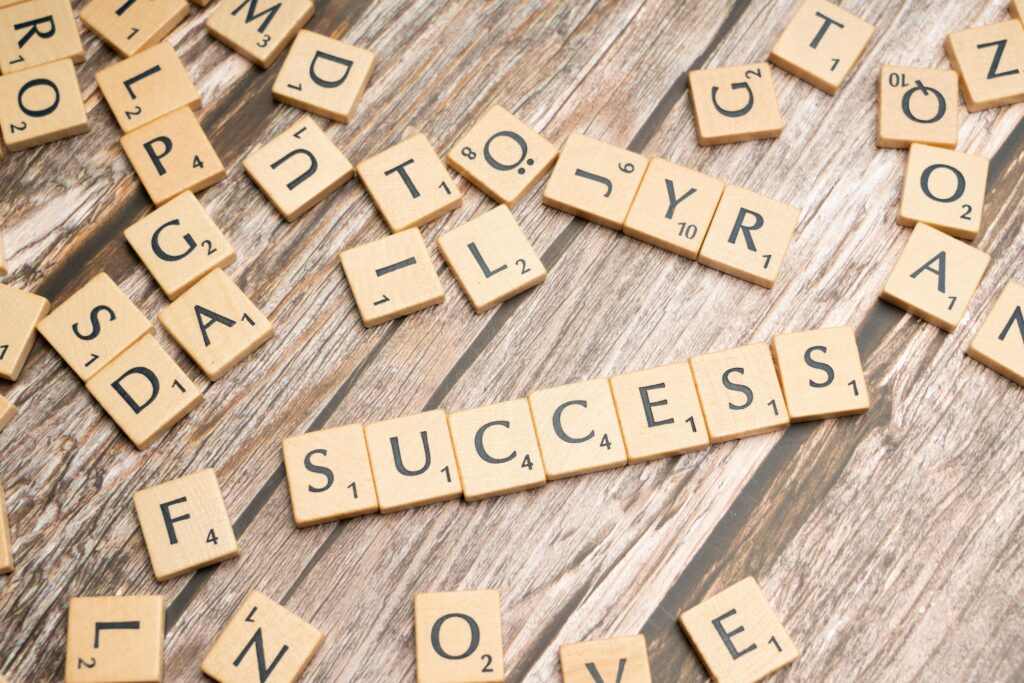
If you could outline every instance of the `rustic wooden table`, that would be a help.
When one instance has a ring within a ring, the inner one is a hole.
[[[388,231],[358,181],[351,182],[295,224],[285,224],[241,169],[241,159],[301,115],[272,101],[269,89],[280,64],[262,72],[207,35],[199,7],[170,36],[204,97],[200,119],[228,168],[228,179],[200,196],[240,253],[229,273],[276,324],[276,338],[213,386],[202,379],[207,401],[147,452],[136,451],[45,341],[38,341],[20,381],[0,387],[22,410],[0,438],[0,480],[8,493],[18,570],[0,580],[0,668],[12,683],[61,679],[68,599],[91,594],[160,593],[168,598],[167,681],[200,681],[199,661],[246,591],[258,588],[321,628],[328,636],[305,681],[413,681],[412,595],[417,591],[500,588],[509,681],[557,681],[560,643],[641,632],[647,636],[656,682],[706,678],[677,624],[679,612],[745,575],[755,575],[804,654],[777,681],[1020,681],[1024,675],[1024,546],[1023,389],[963,355],[980,319],[1008,278],[1023,279],[1024,105],[962,115],[960,148],[992,158],[982,247],[994,260],[960,330],[949,335],[878,300],[878,293],[910,232],[894,224],[906,153],[875,148],[876,79],[880,65],[946,65],[942,41],[951,30],[1008,19],[1005,0],[851,0],[843,4],[879,27],[863,61],[834,98],[776,70],[785,131],[779,140],[699,149],[685,83],[689,69],[763,60],[798,0],[555,2],[359,2],[319,0],[309,27],[376,51],[379,64],[355,122],[328,132],[352,160],[362,159],[419,129],[442,151],[493,102],[505,105],[559,144],[574,130],[684,164],[801,207],[804,215],[775,289],[765,290],[547,207],[536,188],[514,211],[551,272],[545,284],[483,316],[474,315],[448,271],[438,265],[449,300],[442,305],[368,331],[362,326],[336,257],[342,248],[383,237]],[[475,504],[455,502],[297,531],[292,522],[278,442],[289,434],[443,407],[454,410],[521,396],[533,389],[648,367],[798,329],[837,324],[855,325],[874,404],[866,416],[807,424],[664,461],[586,476]],[[59,301],[104,269],[153,320],[167,302],[121,234],[152,207],[119,148],[117,127],[95,88],[94,74],[116,56],[86,33],[87,63],[78,67],[93,128],[87,135],[9,156],[0,167],[0,217],[13,272],[4,281]],[[243,552],[239,559],[163,584],[154,582],[130,497],[135,490],[208,466],[216,467]],[[428,242],[493,204],[460,178],[465,206],[424,229]],[[200,373],[159,328],[162,343],[199,382]]]

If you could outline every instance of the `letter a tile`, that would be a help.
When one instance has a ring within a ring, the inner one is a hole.
[[[1024,287],[1014,281],[1009,281],[987,315],[967,350],[967,354],[995,371],[1024,386]]]
[[[314,14],[315,8],[311,0],[226,0],[215,7],[206,24],[208,33],[263,69],[268,68],[279,56],[298,32]]]
[[[416,593],[414,601],[417,683],[500,683],[505,682],[502,626],[500,611],[500,594],[496,589],[439,593]]]
[[[165,628],[165,601],[161,595],[145,596],[123,596],[77,597],[71,599],[68,614],[65,683],[160,683],[163,679],[163,655]]]
[[[0,49],[0,73],[7,74],[64,59],[69,59],[78,64],[86,59],[69,0],[30,0],[6,7],[0,2]]]
[[[1018,19],[958,31],[948,35],[945,42],[945,51],[952,66],[959,72],[961,89],[967,110],[973,112],[993,107],[1024,101],[1024,23]]]
[[[155,45],[171,32],[189,13],[189,3],[183,0],[93,0],[80,10],[81,21],[95,34],[123,57],[129,57],[146,48]]]
[[[50,304],[47,299],[29,292],[6,285],[0,284],[0,317],[3,321],[0,331],[0,377],[13,382],[19,378],[29,354],[35,341],[37,325],[50,310]]]
[[[170,43],[162,42],[155,46],[114,64],[96,73],[96,81],[111,111],[123,132],[128,132],[157,119],[181,107],[187,107],[194,110],[200,108],[201,98],[179,57]]]
[[[90,128],[73,63],[70,58],[28,69],[0,77],[0,123],[3,141],[10,151],[19,151],[87,132]]]
[[[868,411],[870,401],[853,328],[845,326],[833,328],[809,330],[778,335],[773,338],[772,343],[776,366],[784,393],[790,420],[796,422],[859,414]]]
[[[702,146],[780,137],[783,127],[770,67],[766,62],[748,65],[689,71],[689,86],[699,141]]]
[[[981,228],[989,164],[985,157],[921,144],[912,144],[907,159],[901,201],[896,222],[909,228],[922,221],[956,237],[969,240],[977,237]]]
[[[559,647],[563,683],[595,683],[595,681],[616,681],[620,683],[652,683],[645,635],[634,635],[607,639],[564,644]]]
[[[916,142],[952,149],[957,147],[959,126],[959,92],[956,72],[950,70],[887,66],[883,66],[880,71],[878,87],[878,107],[877,146],[885,148],[905,148]]]

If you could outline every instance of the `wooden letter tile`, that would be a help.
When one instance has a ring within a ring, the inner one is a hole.
[[[766,62],[756,64],[690,71],[689,76],[690,91],[699,141],[702,146],[779,137],[783,127],[770,67]]]
[[[1024,21],[1024,0],[1011,0],[1009,8],[1010,14],[1018,19]]]
[[[185,0],[92,0],[80,10],[80,19],[91,31],[123,57],[128,57],[163,40],[189,13],[189,3]]]
[[[500,595],[497,589],[438,593],[416,593],[414,601],[417,683],[500,683],[505,680],[503,654],[503,637],[500,612]]]
[[[1009,21],[957,31],[948,35],[945,42],[945,51],[950,62],[959,73],[961,89],[967,110],[973,112],[993,107],[1024,101],[1024,23],[1018,20]]]
[[[968,355],[1003,375],[1024,386],[1024,286],[1009,280],[979,328],[967,351]]]
[[[974,239],[981,229],[989,163],[985,157],[919,144],[912,144],[907,159],[902,195],[897,221],[900,225],[911,227],[920,222],[927,223],[956,237]]]
[[[594,683],[598,681],[625,683],[652,683],[645,635],[634,635],[607,639],[564,644],[559,647],[563,683]]]
[[[0,10],[0,73],[6,74],[65,59],[80,63],[86,59],[69,0],[28,0]]]
[[[776,366],[785,397],[790,420],[794,422],[823,419],[864,413],[871,405],[853,328],[845,326],[833,328],[819,329],[776,335],[772,342]]]
[[[315,9],[312,0],[227,0],[217,5],[205,24],[210,34],[261,68],[266,69],[274,62],[300,30],[314,14]]]
[[[878,105],[877,146],[885,148],[905,148],[916,142],[952,149],[956,148],[958,140],[959,118],[959,92],[956,72],[950,70],[887,66],[883,66],[880,71],[878,86]]]
[[[0,328],[0,378],[15,382],[20,375],[36,337],[36,326],[50,310],[50,302],[43,297],[6,285],[0,284],[0,319],[4,320]]]
[[[65,683],[160,683],[163,679],[163,653],[165,629],[165,602],[162,595],[124,596],[78,597],[71,598],[68,613],[67,644],[65,667]]]
[[[28,69],[0,77],[0,123],[3,141],[10,151],[19,151],[87,132],[90,128],[73,64],[70,58]]]
[[[4,397],[0,395],[0,431],[2,431],[14,418],[17,412],[17,407]]]
[[[6,497],[3,489],[0,487],[0,574],[8,574],[14,571],[13,549],[7,512]],[[3,418],[4,408],[4,404],[11,405],[0,395],[0,429],[1,431],[5,423]]]

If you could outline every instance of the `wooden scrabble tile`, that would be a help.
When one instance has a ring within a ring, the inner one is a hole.
[[[477,313],[481,313],[522,292],[543,282],[547,274],[546,269],[507,206],[501,205],[438,237],[438,248]]]
[[[425,135],[417,134],[356,165],[357,174],[393,233],[421,226],[461,206],[463,197]]]
[[[881,293],[882,299],[909,312],[942,329],[951,332],[956,328],[963,316],[991,260],[989,255],[922,222],[915,227]]]
[[[297,527],[304,527],[376,512],[379,508],[362,425],[356,424],[312,432],[286,438],[282,442],[283,457],[294,519]]]
[[[500,593],[496,590],[471,590],[439,593],[416,593],[414,600],[414,611],[417,683],[500,683],[505,680],[502,630],[500,610]]]
[[[609,382],[602,378],[533,392],[528,397],[547,478],[553,480],[627,465],[627,459]]]
[[[651,159],[623,226],[623,232],[630,236],[691,259],[696,259],[726,185],[719,180],[660,158]]]
[[[985,157],[919,144],[912,144],[907,159],[901,200],[897,220],[900,225],[911,227],[921,221],[955,236],[965,239],[974,239],[981,229],[989,163]]]
[[[877,146],[885,148],[905,148],[916,142],[955,149],[958,141],[959,117],[959,91],[956,72],[952,70],[889,66],[884,66],[879,70],[878,94]]]
[[[511,206],[518,202],[551,167],[558,156],[558,149],[546,139],[499,105],[494,105],[457,141],[447,156],[447,163],[479,189],[496,201]]]
[[[468,502],[542,486],[547,482],[528,402],[525,398],[448,414],[448,421],[463,488],[464,497]]]
[[[789,415],[792,422],[823,419],[865,413],[871,405],[853,327],[839,327],[809,330],[777,335],[772,339],[776,368],[783,390]]]
[[[314,14],[314,3],[310,0],[276,0],[272,6],[259,0],[232,0],[218,4],[207,20],[206,27],[210,34],[261,68],[266,69],[274,62],[298,32]]]
[[[192,192],[184,192],[160,207],[125,230],[126,239],[166,295],[173,300],[212,270],[225,267],[236,260],[236,254],[231,244],[205,210]]]
[[[1024,101],[1024,23],[1018,20],[1010,20],[999,23],[966,29],[949,34],[945,41],[945,52],[953,67],[959,73],[961,90],[967,110],[973,112],[997,106]]]
[[[768,138],[778,138],[781,134],[783,126],[772,78],[770,65],[762,62],[756,64],[690,71],[688,76],[691,99],[694,112],[699,143],[703,146]]]
[[[121,143],[125,153],[154,204],[161,205],[181,193],[187,191],[198,192],[224,179],[227,175],[221,161],[192,111],[185,106],[122,136]]]
[[[17,412],[16,406],[4,397],[0,395],[0,431],[2,431],[14,418]]]
[[[85,55],[69,0],[28,0],[9,6],[0,5],[0,49],[0,73],[6,74],[65,59],[71,59],[75,64],[85,61]]]
[[[684,362],[613,376],[610,382],[629,463],[641,462],[702,449],[709,445],[709,439],[689,362]]]
[[[455,499],[462,495],[462,489],[448,425],[444,411],[440,409],[366,425],[365,436],[381,513],[388,513],[437,502]]]
[[[217,380],[273,336],[273,326],[266,317],[219,267],[208,274],[158,314],[159,322],[211,380]]]
[[[103,41],[123,57],[128,57],[163,40],[189,13],[189,3],[185,0],[92,0],[80,10],[80,20]]]
[[[19,377],[36,338],[36,325],[46,316],[50,309],[50,303],[46,298],[0,283],[0,317],[3,321],[0,331],[0,378],[15,382]]]
[[[768,343],[759,343],[732,349],[695,356],[689,360],[712,444],[786,428],[790,421]]]
[[[132,497],[156,580],[161,582],[239,555],[239,548],[225,506],[215,471],[209,468],[136,492]]]
[[[14,571],[14,567],[13,548],[8,520],[6,504],[6,497],[3,489],[0,486],[0,574],[8,574]],[[4,405],[14,407],[0,395],[0,430],[5,425],[3,413],[5,412]]]
[[[96,73],[96,81],[115,119],[123,132],[128,132],[153,121],[179,108],[186,107],[196,110],[202,105],[200,95],[172,46],[166,42],[162,42]]]
[[[563,683],[590,683],[615,681],[619,683],[652,683],[646,640],[645,635],[634,635],[598,640],[564,644],[559,647]]]
[[[72,60],[66,59],[17,72],[0,77],[0,123],[3,141],[10,151],[19,151],[87,132],[90,128]]]
[[[129,438],[140,449],[145,449],[202,401],[203,395],[189,378],[160,346],[152,335],[145,335],[94,376],[86,382],[86,388]]]
[[[785,255],[800,218],[801,209],[732,185],[726,187],[698,257],[700,263],[766,288],[774,287]]]
[[[643,156],[589,137],[574,133],[566,140],[543,193],[543,203],[556,209],[570,213],[611,229],[620,230],[642,179],[648,160]]]
[[[300,30],[297,35],[273,84],[272,93],[275,100],[342,123],[348,123],[354,115],[376,64],[376,55],[372,52],[308,30]]]
[[[1003,375],[1024,386],[1024,286],[1009,280],[979,328],[967,351],[968,355]]]
[[[325,640],[322,632],[292,612],[257,591],[250,591],[200,664],[202,672],[219,683],[249,683],[253,681],[263,681],[279,683],[296,683]]]
[[[1009,12],[1013,16],[1019,19],[1024,20],[1024,0],[1010,0]]]
[[[245,170],[287,221],[295,220],[354,176],[354,167],[321,128],[308,116],[303,116],[279,135],[249,155],[243,162]]]
[[[409,314],[444,301],[445,295],[419,229],[413,229],[342,251],[340,257],[345,275],[365,326],[371,327]]]
[[[159,595],[134,595],[130,596],[71,597],[68,613],[67,642],[65,665],[65,682],[70,683],[159,683],[163,680],[163,653],[165,629],[165,599]]]

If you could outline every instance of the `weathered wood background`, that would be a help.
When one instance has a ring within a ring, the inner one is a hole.
[[[573,130],[679,162],[805,209],[776,288],[768,291],[541,205],[537,188],[514,211],[551,272],[546,284],[483,316],[475,315],[438,258],[447,303],[371,330],[363,329],[337,260],[339,250],[389,234],[359,182],[352,181],[296,224],[285,224],[241,169],[241,160],[301,114],[272,100],[269,88],[281,62],[264,73],[207,35],[199,8],[170,36],[204,97],[200,120],[229,170],[229,179],[200,195],[241,256],[229,272],[276,324],[277,337],[214,386],[202,379],[207,401],[146,453],[134,449],[45,342],[38,341],[20,381],[0,387],[22,410],[0,437],[0,479],[8,494],[18,570],[0,581],[0,668],[13,683],[61,679],[68,600],[75,595],[159,592],[168,598],[167,681],[202,681],[198,662],[245,592],[257,587],[327,632],[327,640],[305,681],[413,681],[413,592],[488,587],[501,589],[508,680],[557,681],[560,643],[643,632],[657,682],[707,678],[675,621],[680,611],[747,574],[756,576],[804,654],[777,681],[1021,681],[1024,677],[1024,467],[1024,390],[963,355],[980,319],[1008,278],[1024,279],[1022,104],[962,116],[960,148],[992,157],[984,233],[977,243],[994,261],[958,332],[949,335],[877,300],[909,231],[894,224],[905,153],[875,148],[876,78],[880,65],[946,65],[941,41],[951,30],[1008,19],[1005,0],[851,0],[843,4],[879,27],[863,61],[835,98],[776,70],[785,131],[779,140],[699,149],[685,83],[689,69],[763,60],[798,0],[445,1],[401,2],[319,0],[309,27],[376,51],[380,61],[355,121],[328,132],[354,162],[418,129],[443,152],[491,103],[502,103],[558,144]],[[532,389],[661,364],[796,329],[848,323],[856,326],[874,404],[867,416],[807,424],[678,458],[553,483],[539,490],[472,504],[454,502],[299,531],[291,521],[279,440],[297,432],[443,407],[457,409],[523,396]],[[116,60],[113,52],[85,33],[88,61],[77,68],[94,129],[87,135],[9,156],[0,167],[0,220],[13,272],[5,281],[60,301],[100,270],[106,270],[153,320],[167,302],[121,235],[152,207],[120,150],[116,125],[95,87],[94,72]],[[130,498],[133,491],[207,466],[216,467],[242,549],[241,558],[162,585],[154,582]],[[424,229],[428,242],[493,204],[460,178],[466,205]],[[198,381],[200,373],[161,330],[157,337]]]

